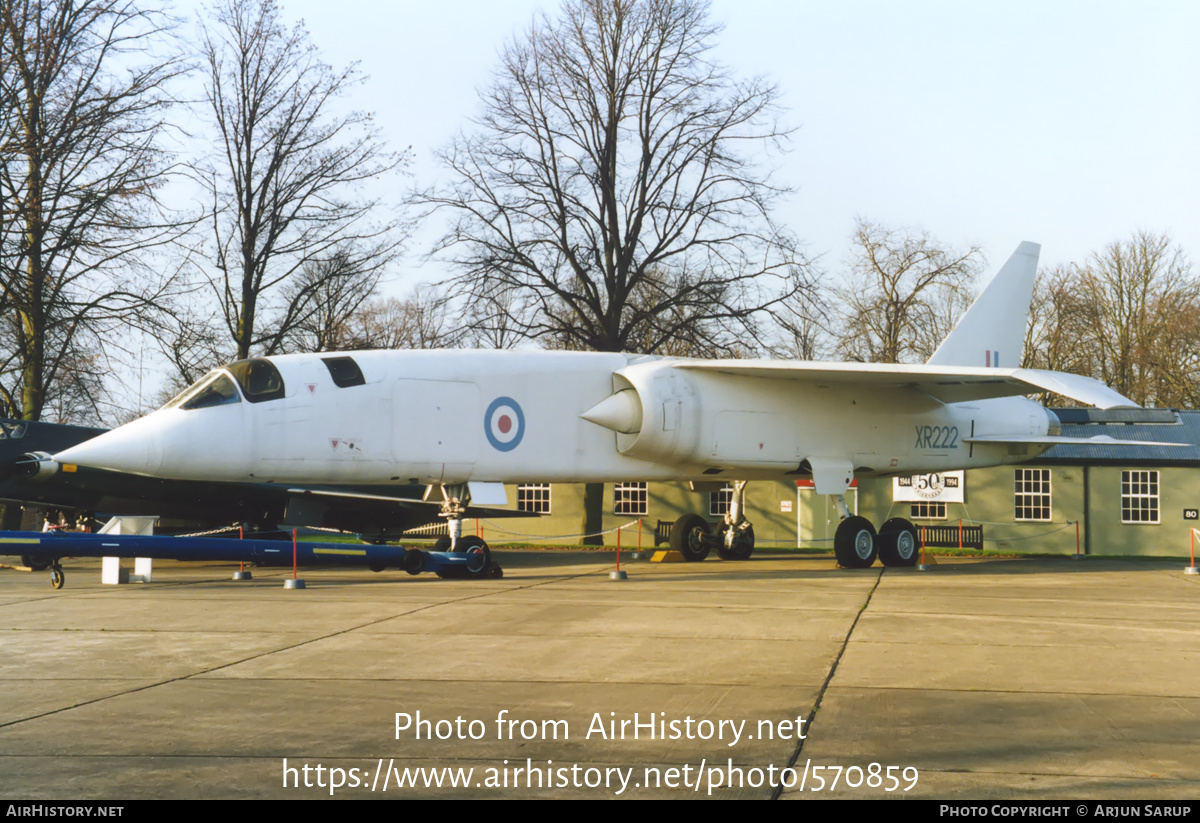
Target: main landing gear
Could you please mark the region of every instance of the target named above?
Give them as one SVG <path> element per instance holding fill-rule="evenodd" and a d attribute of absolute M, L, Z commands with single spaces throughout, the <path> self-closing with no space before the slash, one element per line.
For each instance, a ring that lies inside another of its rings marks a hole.
<path fill-rule="evenodd" d="M 834 540 L 835 555 L 839 564 L 846 569 L 871 567 L 877 556 L 885 566 L 912 566 L 916 563 L 918 552 L 918 538 L 916 529 L 911 522 L 902 518 L 892 518 L 885 522 L 878 533 L 869 520 L 860 516 L 850 515 L 843 496 L 839 495 L 834 498 L 843 517 L 835 533 Z"/>
<path fill-rule="evenodd" d="M 671 549 L 680 552 L 687 561 L 703 561 L 714 547 L 722 560 L 747 560 L 752 556 L 755 540 L 753 526 L 744 516 L 746 481 L 735 481 L 729 510 L 715 530 L 708 521 L 696 514 L 682 515 L 672 526 L 669 543 Z"/>

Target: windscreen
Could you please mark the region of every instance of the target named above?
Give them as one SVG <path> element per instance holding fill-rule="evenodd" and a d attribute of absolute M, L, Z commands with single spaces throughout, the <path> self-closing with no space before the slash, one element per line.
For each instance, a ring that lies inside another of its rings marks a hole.
<path fill-rule="evenodd" d="M 171 408 L 178 407 L 184 410 L 190 410 L 240 402 L 240 397 L 233 381 L 228 374 L 221 370 L 211 372 L 167 403 L 163 408 Z"/>

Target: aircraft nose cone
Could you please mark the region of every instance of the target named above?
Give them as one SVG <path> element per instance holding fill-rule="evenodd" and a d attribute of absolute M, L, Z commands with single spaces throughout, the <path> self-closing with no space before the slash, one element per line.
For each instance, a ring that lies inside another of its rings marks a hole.
<path fill-rule="evenodd" d="M 60 463 L 137 474 L 153 475 L 159 471 L 163 462 L 163 449 L 160 435 L 147 427 L 131 424 L 98 436 L 57 454 L 54 458 Z"/>

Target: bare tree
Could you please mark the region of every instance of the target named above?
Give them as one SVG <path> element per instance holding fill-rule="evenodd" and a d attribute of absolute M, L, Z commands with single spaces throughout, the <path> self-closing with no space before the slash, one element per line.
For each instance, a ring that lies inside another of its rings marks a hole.
<path fill-rule="evenodd" d="M 175 369 L 175 373 L 168 379 L 162 400 L 170 399 L 179 391 L 195 382 L 212 368 L 228 360 L 224 338 L 219 327 L 215 325 L 203 306 L 184 299 L 164 313 L 162 325 L 152 337 L 162 353 Z"/>
<path fill-rule="evenodd" d="M 709 21 L 707 3 L 696 0 L 565 0 L 559 19 L 541 15 L 526 34 L 507 45 L 494 82 L 484 91 L 474 133 L 459 136 L 441 156 L 453 183 L 418 196 L 420 203 L 452 213 L 454 223 L 439 245 L 462 272 L 451 282 L 463 297 L 523 336 L 574 349 L 658 352 L 681 347 L 692 352 L 737 352 L 755 340 L 755 320 L 764 310 L 807 287 L 807 268 L 792 237 L 773 223 L 770 209 L 783 192 L 755 159 L 789 135 L 775 122 L 777 89 L 759 80 L 738 81 L 710 55 L 721 27 Z"/>
<path fill-rule="evenodd" d="M 835 351 L 836 339 L 831 329 L 831 320 L 837 315 L 833 308 L 835 296 L 826 284 L 817 280 L 811 289 L 782 301 L 770 310 L 774 331 L 769 336 L 768 350 L 773 357 L 811 361 L 831 359 Z"/>
<path fill-rule="evenodd" d="M 461 345 L 492 349 L 512 349 L 526 339 L 521 327 L 512 318 L 527 317 L 536 302 L 535 296 L 504 283 L 487 285 L 481 283 L 472 298 L 466 301 L 460 312 L 462 329 Z M 486 289 L 487 299 L 478 299 L 477 294 Z"/>
<path fill-rule="evenodd" d="M 0 0 L 0 309 L 3 313 L 5 355 L 0 367 L 0 394 L 7 413 L 37 420 L 56 395 L 61 416 L 94 412 L 98 385 L 88 367 L 100 356 L 102 341 L 120 325 L 138 319 L 162 292 L 163 282 L 153 283 L 146 254 L 176 237 L 179 230 L 158 210 L 153 193 L 164 182 L 168 160 L 159 143 L 170 98 L 165 86 L 182 71 L 178 60 L 156 54 L 167 20 L 159 13 L 141 8 L 131 0 Z"/>
<path fill-rule="evenodd" d="M 1186 256 L 1164 235 L 1136 232 L 1128 242 L 1115 242 L 1093 256 L 1080 271 L 1080 285 L 1095 329 L 1101 379 L 1118 391 L 1141 403 L 1158 401 L 1155 389 L 1159 381 L 1156 373 L 1169 366 L 1171 358 L 1156 343 L 1174 328 L 1185 314 L 1197 308 L 1197 284 Z"/>
<path fill-rule="evenodd" d="M 1075 265 L 1042 273 L 1035 295 L 1033 319 L 1026 346 L 1026 362 L 1037 367 L 1060 369 L 1093 376 L 1142 405 L 1193 407 L 1200 397 L 1200 285 L 1185 254 L 1167 235 L 1138 231 L 1127 240 L 1111 243 L 1081 266 Z M 1051 402 L 1066 402 L 1054 397 Z"/>
<path fill-rule="evenodd" d="M 311 276 L 321 270 L 338 279 L 352 271 L 361 283 L 377 277 L 396 255 L 402 238 L 400 224 L 394 219 L 374 222 L 381 203 L 360 193 L 362 185 L 386 175 L 406 163 L 406 156 L 388 152 L 376 134 L 370 114 L 336 114 L 340 99 L 360 80 L 353 66 L 339 73 L 321 62 L 302 25 L 285 30 L 274 0 L 221 0 L 213 10 L 214 20 L 202 29 L 202 60 L 207 72 L 205 99 L 215 132 L 215 151 L 194 169 L 210 200 L 207 221 L 212 238 L 206 273 L 221 307 L 224 324 L 240 359 L 255 350 L 267 354 L 283 351 L 297 327 L 308 321 L 322 281 Z"/>
<path fill-rule="evenodd" d="M 451 323 L 449 303 L 444 293 L 435 286 L 423 285 L 418 287 L 405 299 L 390 298 L 369 300 L 357 311 L 347 318 L 334 342 L 334 348 L 359 349 L 425 349 L 450 347 L 461 340 L 457 327 Z"/>
<path fill-rule="evenodd" d="M 850 283 L 838 293 L 845 307 L 837 349 L 849 360 L 892 363 L 927 360 L 970 302 L 970 282 L 977 272 L 981 251 L 973 246 L 965 251 L 946 249 L 923 232 L 890 229 L 859 217 L 854 237 L 855 255 L 850 271 Z"/>
<path fill-rule="evenodd" d="M 346 326 L 376 290 L 382 272 L 369 258 L 363 267 L 364 257 L 350 246 L 336 249 L 328 258 L 309 260 L 298 274 L 283 289 L 287 311 L 281 326 L 288 330 L 286 344 L 277 348 L 291 351 L 328 351 L 342 346 L 347 337 Z"/>
<path fill-rule="evenodd" d="M 1094 345 L 1087 341 L 1096 334 L 1092 327 L 1093 315 L 1082 296 L 1079 269 L 1073 265 L 1058 265 L 1051 269 L 1040 271 L 1035 286 L 1022 362 L 1023 367 L 1062 371 L 1085 375 L 1092 375 L 1100 372 Z"/>

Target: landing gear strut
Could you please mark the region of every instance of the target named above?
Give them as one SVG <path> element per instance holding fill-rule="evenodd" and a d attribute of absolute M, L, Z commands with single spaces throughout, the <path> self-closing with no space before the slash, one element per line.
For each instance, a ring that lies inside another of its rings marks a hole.
<path fill-rule="evenodd" d="M 735 481 L 730 503 L 721 532 L 722 545 L 718 547 L 718 555 L 725 560 L 748 560 L 753 553 L 755 536 L 752 524 L 745 517 L 745 497 L 746 481 Z"/>
<path fill-rule="evenodd" d="M 456 576 L 474 578 L 499 578 L 503 576 L 502 568 L 491 559 L 490 550 L 486 542 L 477 536 L 462 536 L 462 519 L 470 499 L 468 484 L 445 484 L 441 486 L 443 498 L 440 516 L 447 518 L 449 537 L 439 538 L 433 550 L 467 554 L 467 563 L 463 566 L 452 566 L 437 572 L 439 577 Z"/>

